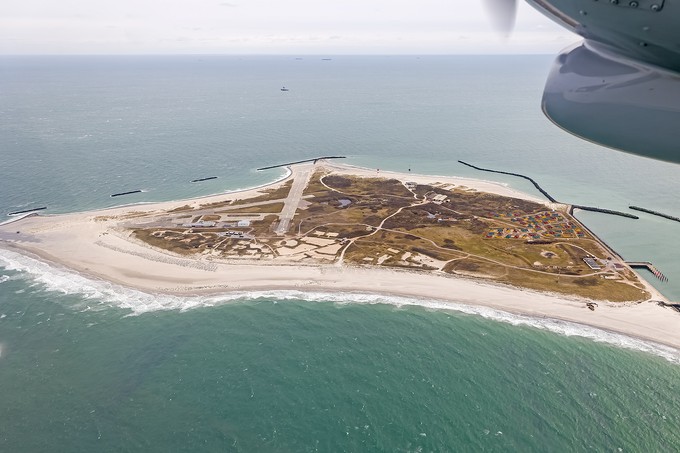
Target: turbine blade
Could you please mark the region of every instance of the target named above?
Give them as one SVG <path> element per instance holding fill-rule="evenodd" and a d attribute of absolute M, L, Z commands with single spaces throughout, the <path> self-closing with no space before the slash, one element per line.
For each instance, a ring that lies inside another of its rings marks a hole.
<path fill-rule="evenodd" d="M 495 29 L 505 37 L 509 36 L 514 26 L 516 14 L 517 6 L 516 0 L 485 0 L 484 2 Z"/>

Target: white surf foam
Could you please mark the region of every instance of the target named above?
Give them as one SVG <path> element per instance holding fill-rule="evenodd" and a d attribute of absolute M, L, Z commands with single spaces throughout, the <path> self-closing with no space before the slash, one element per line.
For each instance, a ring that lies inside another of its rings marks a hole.
<path fill-rule="evenodd" d="M 38 286 L 47 291 L 55 292 L 67 295 L 75 295 L 84 300 L 82 305 L 90 307 L 100 307 L 113 306 L 128 309 L 133 313 L 140 313 L 157 310 L 168 309 L 182 309 L 184 304 L 184 298 L 169 296 L 158 296 L 130 289 L 101 280 L 97 280 L 86 277 L 70 270 L 53 266 L 31 257 L 8 250 L 0 249 L 0 266 L 12 271 L 20 272 L 22 276 L 31 280 Z"/>
<path fill-rule="evenodd" d="M 11 218 L 7 220 L 0 222 L 0 226 L 7 225 L 17 222 L 25 218 L 32 216 L 38 215 L 37 212 L 29 212 L 27 213 L 18 214 L 14 214 L 12 215 L 8 214 Z"/>
<path fill-rule="evenodd" d="M 673 363 L 680 364 L 680 350 L 664 345 L 572 322 L 549 318 L 542 318 L 514 314 L 486 307 L 446 301 L 420 299 L 372 294 L 306 292 L 298 291 L 249 292 L 248 298 L 271 298 L 282 300 L 325 301 L 340 304 L 386 304 L 398 307 L 417 306 L 436 311 L 452 311 L 479 316 L 484 318 L 517 326 L 525 326 L 548 331 L 562 335 L 586 338 L 596 342 L 611 344 L 618 347 L 646 352 L 659 356 Z"/>
<path fill-rule="evenodd" d="M 19 272 L 45 290 L 68 295 L 75 295 L 82 299 L 82 306 L 75 306 L 76 309 L 90 310 L 97 308 L 116 307 L 127 310 L 133 315 L 162 310 L 184 311 L 242 301 L 265 300 L 323 302 L 341 305 L 350 304 L 377 304 L 390 305 L 398 308 L 416 306 L 430 310 L 459 312 L 517 326 L 525 326 L 552 332 L 560 335 L 581 337 L 623 348 L 641 351 L 659 356 L 671 362 L 680 364 L 680 350 L 671 347 L 576 323 L 548 318 L 540 318 L 514 314 L 486 307 L 443 301 L 402 297 L 378 294 L 358 293 L 308 292 L 297 290 L 241 291 L 208 296 L 178 296 L 151 294 L 127 288 L 104 281 L 91 279 L 69 270 L 51 266 L 34 258 L 8 250 L 0 249 L 0 267 Z M 8 276 L 2 275 L 2 281 L 6 281 Z"/>

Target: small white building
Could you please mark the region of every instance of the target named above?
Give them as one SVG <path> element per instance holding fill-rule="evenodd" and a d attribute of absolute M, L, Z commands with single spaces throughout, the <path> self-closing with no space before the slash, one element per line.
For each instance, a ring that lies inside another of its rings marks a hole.
<path fill-rule="evenodd" d="M 597 264 L 597 262 L 591 257 L 586 257 L 582 260 L 593 270 L 600 270 L 601 268 L 601 266 Z"/>
<path fill-rule="evenodd" d="M 438 194 L 433 197 L 433 202 L 437 204 L 441 204 L 447 201 L 448 201 L 448 197 L 446 195 L 442 194 Z"/>
<path fill-rule="evenodd" d="M 182 224 L 183 227 L 190 228 L 207 228 L 214 227 L 217 223 L 213 221 L 201 221 L 203 220 L 193 223 L 188 223 Z"/>
<path fill-rule="evenodd" d="M 438 194 L 435 192 L 431 191 L 426 194 L 425 197 L 427 200 L 432 202 L 436 204 L 441 204 L 448 201 L 448 196 L 443 194 Z"/>
<path fill-rule="evenodd" d="M 237 223 L 237 227 L 249 227 L 250 225 L 250 220 L 239 220 Z"/>

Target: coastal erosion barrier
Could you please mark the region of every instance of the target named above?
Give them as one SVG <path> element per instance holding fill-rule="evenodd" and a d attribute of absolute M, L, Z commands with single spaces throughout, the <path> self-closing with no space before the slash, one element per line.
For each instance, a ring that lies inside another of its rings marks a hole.
<path fill-rule="evenodd" d="M 660 271 L 650 262 L 626 262 L 626 264 L 632 268 L 645 268 L 649 270 L 652 274 L 660 280 L 664 282 L 668 282 L 668 278 Z"/>
<path fill-rule="evenodd" d="M 477 170 L 489 172 L 514 176 L 519 177 L 525 179 L 529 181 L 550 201 L 554 203 L 560 203 L 540 186 L 536 181 L 531 178 L 527 176 L 515 173 L 489 169 L 478 167 L 460 160 L 458 162 L 469 167 L 473 168 Z"/>
<path fill-rule="evenodd" d="M 662 213 L 644 208 L 635 206 L 629 206 L 630 209 L 643 212 L 661 217 L 671 220 L 675 221 L 680 222 L 680 218 Z"/>
<path fill-rule="evenodd" d="M 43 207 L 36 208 L 30 209 L 17 211 L 11 212 L 6 215 L 10 216 L 15 216 L 23 214 L 30 213 L 43 210 L 45 210 L 48 208 L 45 206 Z"/>
<path fill-rule="evenodd" d="M 667 303 L 662 301 L 658 301 L 657 304 L 662 307 L 669 307 L 678 312 L 680 312 L 680 304 L 674 303 Z"/>
<path fill-rule="evenodd" d="M 127 195 L 131 194 L 140 193 L 143 191 L 139 189 L 136 189 L 138 190 L 134 190 L 125 192 L 116 193 L 109 196 L 111 197 L 115 197 Z"/>
<path fill-rule="evenodd" d="M 551 202 L 556 203 L 560 203 L 545 190 L 533 179 L 527 176 L 515 173 L 489 169 L 484 168 L 473 165 L 460 160 L 457 161 L 462 164 L 477 170 L 519 177 L 529 181 Z M 596 212 L 624 217 L 634 219 L 639 219 L 639 217 L 631 214 L 613 210 L 579 205 L 572 205 L 570 211 L 572 215 L 574 207 L 575 208 L 587 211 Z"/>
<path fill-rule="evenodd" d="M 0 221 L 0 226 L 8 225 L 30 217 L 36 216 L 40 215 L 36 212 L 29 212 L 27 213 L 21 214 L 14 216 L 8 220 L 1 222 Z"/>
<path fill-rule="evenodd" d="M 615 250 L 606 242 L 598 236 L 583 223 L 581 223 L 581 228 L 585 230 L 588 234 L 595 238 L 603 245 L 605 249 L 611 256 L 616 257 L 618 260 L 626 262 L 623 256 Z M 572 209 L 570 209 L 570 214 L 572 213 Z"/>
<path fill-rule="evenodd" d="M 292 165 L 304 163 L 311 162 L 315 163 L 320 160 L 331 159 L 342 159 L 347 158 L 344 156 L 324 156 L 320 157 L 292 162 L 263 167 L 255 169 L 258 171 L 261 171 L 271 169 L 282 167 L 290 166 Z"/>
<path fill-rule="evenodd" d="M 217 179 L 217 176 L 209 176 L 211 177 L 207 177 L 195 179 L 190 181 L 192 183 L 194 183 L 206 181 L 210 180 Z"/>
<path fill-rule="evenodd" d="M 571 210 L 573 213 L 573 209 L 579 209 L 587 211 L 596 212 L 614 215 L 634 219 L 639 219 L 639 217 L 635 215 L 628 213 L 617 211 L 600 208 L 584 206 L 580 205 L 573 205 Z"/>

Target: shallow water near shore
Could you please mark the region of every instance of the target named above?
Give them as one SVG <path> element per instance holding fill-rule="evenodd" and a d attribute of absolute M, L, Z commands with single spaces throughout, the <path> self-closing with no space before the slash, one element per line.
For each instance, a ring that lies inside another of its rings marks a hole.
<path fill-rule="evenodd" d="M 230 291 L 224 293 L 188 296 L 153 294 L 81 275 L 68 269 L 62 269 L 25 255 L 0 248 L 0 266 L 13 274 L 0 276 L 0 282 L 23 280 L 30 283 L 29 292 L 37 294 L 51 294 L 57 293 L 77 297 L 82 301 L 78 304 L 69 303 L 69 308 L 86 311 L 100 311 L 112 308 L 127 310 L 132 317 L 159 311 L 185 311 L 243 302 L 266 300 L 285 302 L 290 301 L 366 305 L 389 305 L 397 308 L 418 307 L 434 311 L 452 311 L 476 316 L 517 326 L 526 326 L 567 336 L 575 336 L 628 349 L 650 353 L 680 365 L 680 350 L 666 345 L 596 328 L 583 324 L 556 319 L 510 313 L 485 306 L 471 305 L 460 302 L 439 300 L 424 297 L 418 298 L 387 294 L 354 292 L 350 293 L 330 292 L 318 290 L 272 290 Z"/>
<path fill-rule="evenodd" d="M 130 317 L 125 309 L 84 307 L 78 294 L 60 296 L 26 285 L 10 276 L 0 294 L 2 349 L 0 360 L 2 449 L 9 451 L 42 451 L 55 448 L 70 451 L 146 450 L 295 451 L 336 450 L 426 451 L 451 449 L 544 451 L 547 443 L 553 451 L 580 450 L 666 451 L 680 448 L 677 426 L 680 400 L 676 389 L 680 368 L 659 357 L 574 337 L 566 337 L 526 326 L 513 326 L 458 312 L 433 311 L 417 306 L 361 305 L 260 298 L 255 300 L 184 311 L 156 311 Z M 17 290 L 30 294 L 31 304 L 16 295 Z"/>
<path fill-rule="evenodd" d="M 451 310 L 438 302 L 373 295 L 265 292 L 206 298 L 158 297 L 95 281 L 4 251 L 0 254 L 0 451 L 218 450 L 223 451 L 440 451 L 457 450 L 573 451 L 672 451 L 680 449 L 677 351 L 588 328 L 460 305 Z M 678 167 L 612 151 L 573 139 L 547 122 L 538 108 L 543 80 L 553 57 L 338 57 L 333 59 L 272 57 L 0 57 L 0 147 L 2 151 L 0 213 L 47 205 L 50 213 L 79 211 L 122 204 L 186 198 L 259 185 L 281 178 L 285 170 L 255 171 L 257 167 L 331 154 L 347 155 L 346 163 L 394 171 L 466 176 L 499 181 L 538 196 L 525 180 L 476 172 L 457 163 L 458 158 L 488 168 L 528 174 L 559 200 L 621 210 L 632 204 L 680 216 Z M 677 259 L 677 223 L 641 214 L 639 222 L 582 212 L 577 216 L 628 260 L 650 260 L 670 278 L 669 283 L 652 282 L 671 299 L 680 299 L 680 263 Z M 119 200 L 108 195 L 136 188 L 145 191 Z M 210 175 L 219 177 L 197 185 L 188 181 Z"/>

